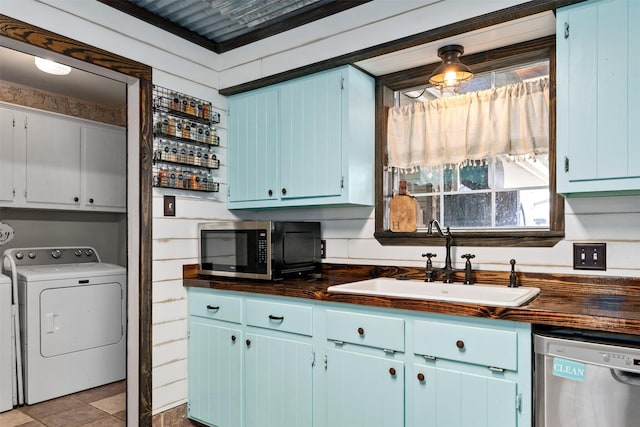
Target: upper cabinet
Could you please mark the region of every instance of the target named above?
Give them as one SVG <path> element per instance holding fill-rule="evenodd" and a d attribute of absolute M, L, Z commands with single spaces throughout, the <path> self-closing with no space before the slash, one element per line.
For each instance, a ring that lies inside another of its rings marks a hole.
<path fill-rule="evenodd" d="M 230 97 L 229 103 L 228 182 L 229 186 L 228 205 L 230 209 L 246 209 L 322 205 L 374 205 L 374 79 L 350 66 L 346 66 Z"/>
<path fill-rule="evenodd" d="M 122 212 L 126 211 L 126 132 L 124 128 L 76 119 L 55 114 L 9 106 L 0 108 L 0 169 L 0 206 L 30 208 Z"/>
<path fill-rule="evenodd" d="M 610 195 L 640 193 L 640 144 L 637 139 L 640 134 L 640 82 L 634 75 L 640 67 L 640 27 L 636 24 L 640 18 L 640 2 L 633 0 L 601 0 L 581 3 L 557 10 L 557 192 L 567 196 Z"/>

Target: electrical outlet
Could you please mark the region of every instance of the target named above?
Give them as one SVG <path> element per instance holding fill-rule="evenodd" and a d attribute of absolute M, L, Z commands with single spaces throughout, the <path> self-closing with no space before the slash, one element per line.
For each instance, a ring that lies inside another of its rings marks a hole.
<path fill-rule="evenodd" d="M 573 269 L 594 270 L 606 270 L 606 243 L 573 243 L 574 250 L 573 253 Z"/>
<path fill-rule="evenodd" d="M 321 243 L 320 255 L 321 259 L 325 259 L 326 257 L 326 240 L 322 239 L 321 239 L 320 243 Z"/>

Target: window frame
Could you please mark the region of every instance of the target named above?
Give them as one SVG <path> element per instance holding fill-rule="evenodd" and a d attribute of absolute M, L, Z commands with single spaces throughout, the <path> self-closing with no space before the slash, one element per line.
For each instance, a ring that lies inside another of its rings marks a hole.
<path fill-rule="evenodd" d="M 480 73 L 528 61 L 548 59 L 550 87 L 549 96 L 549 179 L 550 205 L 549 230 L 493 230 L 455 231 L 455 245 L 460 246 L 472 246 L 491 247 L 495 246 L 528 247 L 548 247 L 553 246 L 564 238 L 564 200 L 556 191 L 556 76 L 555 35 L 545 37 L 463 57 L 463 62 L 471 68 L 474 73 Z M 383 245 L 417 246 L 422 245 L 442 245 L 445 241 L 440 237 L 430 235 L 423 231 L 404 233 L 393 232 L 384 229 L 385 210 L 383 169 L 387 159 L 386 137 L 388 109 L 394 106 L 394 92 L 424 84 L 427 78 L 440 63 L 426 65 L 376 77 L 376 121 L 375 144 L 376 157 L 375 164 L 375 228 L 374 237 Z"/>

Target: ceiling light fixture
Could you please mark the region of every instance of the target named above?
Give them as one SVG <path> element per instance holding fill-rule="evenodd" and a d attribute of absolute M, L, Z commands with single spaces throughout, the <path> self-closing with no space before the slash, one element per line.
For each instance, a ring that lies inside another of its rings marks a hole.
<path fill-rule="evenodd" d="M 37 68 L 42 71 L 49 74 L 58 75 L 66 75 L 70 73 L 71 69 L 70 67 L 56 62 L 38 57 L 35 57 L 34 61 Z"/>
<path fill-rule="evenodd" d="M 429 83 L 440 88 L 442 90 L 452 91 L 456 92 L 466 86 L 473 76 L 473 74 L 469 67 L 460 62 L 460 57 L 464 52 L 463 46 L 459 45 L 447 45 L 438 49 L 438 56 L 442 59 L 442 63 L 433 72 L 429 79 Z"/>

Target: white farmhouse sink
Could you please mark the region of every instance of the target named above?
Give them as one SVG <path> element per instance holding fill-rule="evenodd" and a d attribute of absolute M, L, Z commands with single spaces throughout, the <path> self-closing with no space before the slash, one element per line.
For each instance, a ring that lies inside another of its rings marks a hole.
<path fill-rule="evenodd" d="M 494 306 L 518 307 L 531 300 L 540 292 L 540 288 L 526 287 L 510 288 L 506 286 L 476 284 L 472 285 L 454 284 L 447 284 L 440 282 L 434 282 L 430 283 L 416 280 L 399 280 L 392 278 L 376 278 L 367 280 L 332 286 L 328 287 L 329 292 L 405 298 L 423 300 L 444 301 Z"/>

